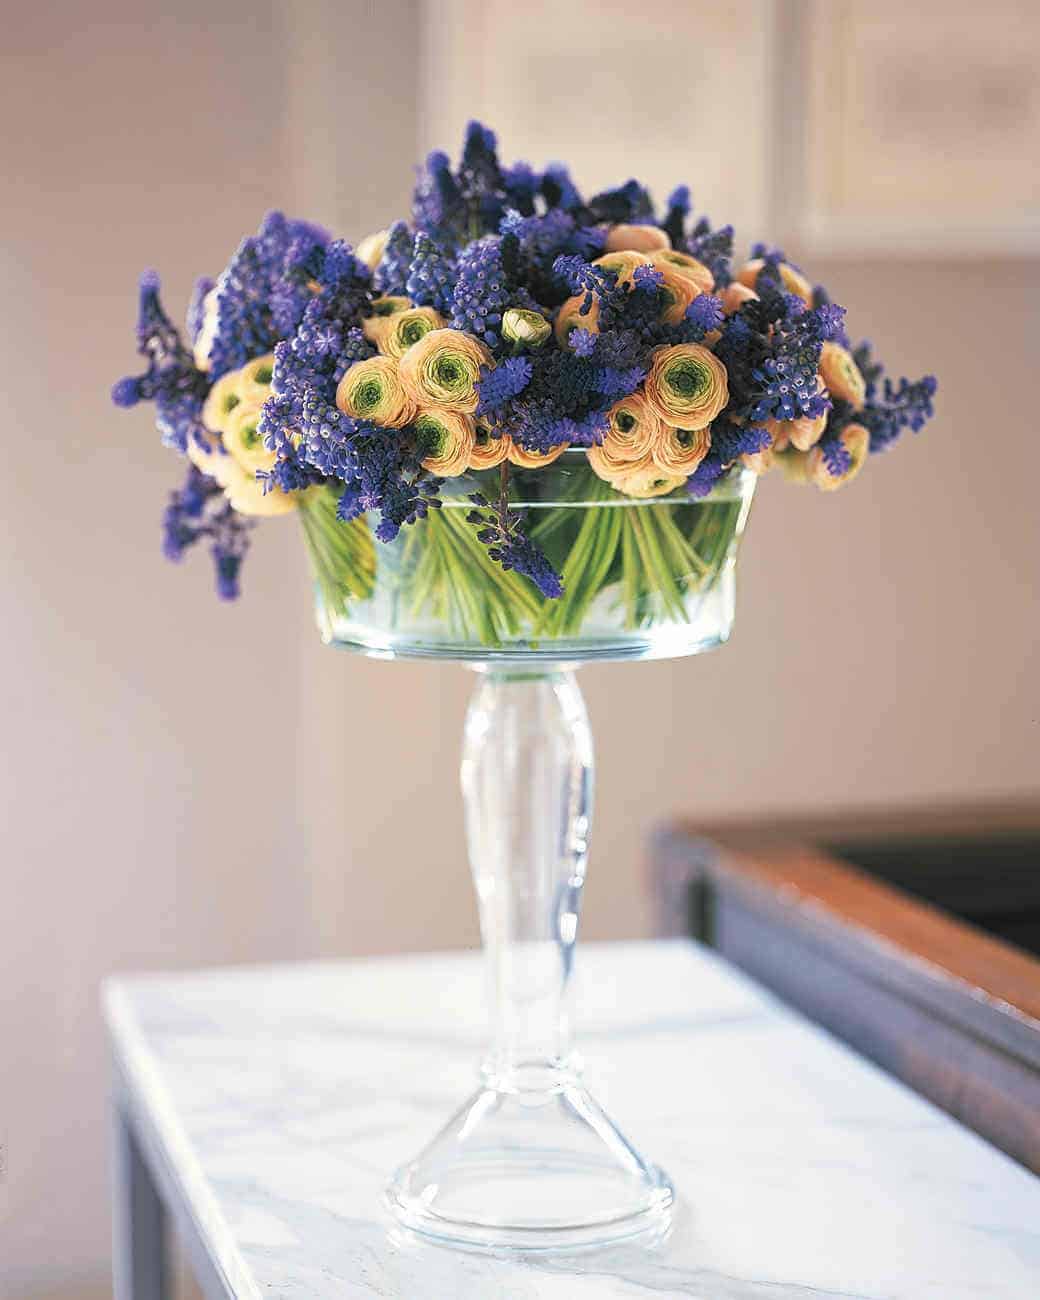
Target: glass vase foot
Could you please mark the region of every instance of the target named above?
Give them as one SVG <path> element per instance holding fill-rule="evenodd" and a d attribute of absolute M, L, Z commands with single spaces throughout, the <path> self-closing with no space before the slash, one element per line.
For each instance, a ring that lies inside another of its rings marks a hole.
<path fill-rule="evenodd" d="M 508 1080 L 488 1079 L 416 1159 L 399 1170 L 387 1190 L 388 1205 L 403 1225 L 427 1237 L 476 1250 L 552 1251 L 603 1246 L 638 1236 L 664 1234 L 669 1224 L 674 1192 L 666 1174 L 642 1158 L 572 1072 L 539 1066 Z"/>

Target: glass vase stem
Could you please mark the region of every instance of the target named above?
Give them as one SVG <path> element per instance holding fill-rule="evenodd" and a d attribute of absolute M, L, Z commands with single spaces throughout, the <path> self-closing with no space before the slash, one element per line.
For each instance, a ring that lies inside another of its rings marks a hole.
<path fill-rule="evenodd" d="M 572 672 L 555 671 L 537 675 L 486 672 L 475 690 L 466 720 L 461 776 L 471 865 L 477 894 L 488 971 L 492 1037 L 484 1073 L 501 1091 L 549 1087 L 555 1074 L 562 1084 L 571 1068 L 571 1030 L 568 991 L 586 867 L 593 798 L 593 743 L 582 696 Z"/>

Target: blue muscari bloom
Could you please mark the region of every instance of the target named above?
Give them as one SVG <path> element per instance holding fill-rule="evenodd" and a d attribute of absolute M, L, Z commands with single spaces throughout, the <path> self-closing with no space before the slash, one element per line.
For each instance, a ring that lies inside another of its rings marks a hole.
<path fill-rule="evenodd" d="M 713 276 L 717 288 L 724 288 L 731 281 L 730 269 L 733 250 L 734 230 L 730 224 L 713 231 L 705 218 L 700 218 L 686 242 L 686 250 L 706 266 Z"/>
<path fill-rule="evenodd" d="M 459 256 L 456 273 L 457 277 L 453 294 L 451 323 L 457 329 L 471 333 L 493 349 L 498 345 L 502 314 L 509 302 L 509 292 L 502 257 L 502 236 L 486 236 L 468 245 Z"/>
<path fill-rule="evenodd" d="M 895 386 L 889 378 L 884 378 L 882 392 L 878 392 L 882 368 L 871 362 L 868 345 L 863 345 L 854 353 L 854 357 L 868 381 L 866 403 L 862 411 L 851 416 L 870 431 L 870 451 L 874 453 L 885 449 L 893 443 L 906 428 L 917 433 L 934 413 L 933 400 L 937 387 L 936 378 L 930 375 L 913 382 L 903 377 Z"/>
<path fill-rule="evenodd" d="M 595 351 L 598 336 L 593 332 L 583 328 L 575 328 L 568 337 L 568 345 L 575 354 L 582 357 L 591 357 Z"/>
<path fill-rule="evenodd" d="M 685 313 L 685 318 L 701 332 L 702 336 L 707 333 L 720 327 L 725 319 L 721 300 L 709 294 L 700 294 L 690 304 Z"/>
<path fill-rule="evenodd" d="M 525 517 L 523 512 L 508 509 L 501 503 L 494 509 L 481 494 L 474 494 L 471 499 L 476 507 L 466 518 L 477 530 L 477 537 L 487 548 L 489 556 L 507 571 L 514 570 L 530 579 L 547 599 L 555 599 L 561 596 L 564 590 L 562 581 L 541 550 L 524 532 Z"/>
<path fill-rule="evenodd" d="M 218 325 L 210 356 L 210 375 L 213 380 L 272 349 L 279 338 L 292 331 L 311 297 L 309 284 L 327 239 L 326 233 L 309 223 L 289 220 L 276 211 L 266 216 L 257 235 L 244 240 L 218 282 Z"/>
<path fill-rule="evenodd" d="M 433 237 L 421 230 L 416 233 L 414 252 L 407 280 L 407 295 L 418 305 L 430 306 L 446 316 L 452 312 L 455 284 L 455 265 L 448 253 Z"/>
<path fill-rule="evenodd" d="M 446 154 L 438 150 L 430 153 L 418 172 L 417 181 L 413 194 L 413 220 L 417 230 L 449 241 L 453 238 L 452 229 L 459 222 L 463 207 L 461 194 Z"/>
<path fill-rule="evenodd" d="M 602 192 L 589 200 L 588 206 L 595 221 L 614 223 L 653 223 L 653 207 L 647 190 L 633 178 L 617 189 Z"/>
<path fill-rule="evenodd" d="M 186 329 L 189 341 L 194 344 L 201 330 L 205 311 L 205 299 L 216 283 L 211 277 L 203 276 L 196 279 L 186 315 Z"/>
<path fill-rule="evenodd" d="M 595 372 L 594 384 L 595 390 L 605 400 L 611 404 L 633 393 L 646 376 L 647 370 L 642 367 L 633 367 L 626 369 L 611 367 L 598 367 Z"/>
<path fill-rule="evenodd" d="M 685 223 L 691 209 L 691 199 L 689 187 L 681 184 L 672 192 L 667 201 L 666 213 L 661 225 L 674 247 L 682 249 L 684 242 Z"/>
<path fill-rule="evenodd" d="M 414 239 L 406 224 L 402 221 L 397 221 L 390 228 L 383 254 L 374 274 L 374 286 L 379 293 L 386 295 L 405 295 L 407 290 L 407 281 L 414 250 Z"/>
<path fill-rule="evenodd" d="M 346 484 L 337 509 L 338 518 L 349 520 L 366 511 L 379 510 L 381 518 L 375 530 L 376 537 L 385 543 L 394 539 L 403 525 L 426 517 L 429 508 L 440 506 L 438 495 L 440 481 L 427 474 L 420 465 L 417 452 L 396 431 L 369 426 L 358 440 L 356 472 L 352 480 Z"/>
<path fill-rule="evenodd" d="M 164 444 L 183 452 L 187 447 L 189 437 L 199 437 L 201 430 L 201 408 L 209 387 L 209 378 L 196 368 L 192 356 L 183 343 L 179 333 L 163 309 L 159 297 L 159 277 L 153 270 L 141 276 L 137 340 L 138 353 L 147 359 L 148 367 L 143 375 L 121 379 L 112 389 L 112 399 L 118 405 L 126 407 L 141 401 L 154 401 L 156 405 L 156 421 Z"/>
<path fill-rule="evenodd" d="M 702 498 L 708 496 L 720 478 L 726 473 L 727 467 L 715 452 L 709 451 L 686 482 L 686 487 L 690 496 L 694 498 Z"/>
<path fill-rule="evenodd" d="M 524 390 L 530 381 L 532 373 L 532 362 L 526 357 L 518 356 L 505 359 L 493 369 L 483 368 L 476 388 L 479 395 L 478 415 L 493 415 Z"/>
<path fill-rule="evenodd" d="M 224 498 L 222 490 L 212 478 L 190 463 L 182 486 L 171 493 L 163 518 L 163 550 L 165 557 L 175 562 L 181 560 L 186 550 L 205 537 L 209 539 L 215 564 L 217 593 L 223 600 L 235 599 L 239 593 L 238 577 L 243 557 L 248 547 L 253 522 L 234 511 Z"/>
<path fill-rule="evenodd" d="M 511 167 L 502 168 L 502 185 L 508 206 L 516 210 L 519 215 L 525 217 L 535 215 L 535 200 L 538 193 L 542 178 L 540 174 L 535 172 L 527 162 L 519 161 Z"/>
<path fill-rule="evenodd" d="M 483 233 L 487 227 L 496 228 L 501 217 L 505 202 L 502 174 L 497 155 L 497 142 L 494 132 L 473 120 L 467 125 L 458 175 L 458 186 L 470 220 L 469 237 Z"/>
<path fill-rule="evenodd" d="M 616 286 L 617 277 L 615 272 L 604 267 L 593 266 L 579 255 L 564 255 L 556 258 L 552 267 L 554 275 L 566 284 L 573 296 L 584 294 L 584 299 L 579 310 L 581 314 L 587 314 L 591 309 L 594 299 L 600 304 L 601 313 L 605 305 L 613 304 L 619 293 L 623 302 L 624 291 L 617 291 Z"/>
<path fill-rule="evenodd" d="M 828 428 L 817 445 L 822 455 L 823 462 L 828 472 L 832 477 L 839 478 L 850 470 L 852 465 L 852 458 L 850 453 L 841 442 L 838 431 Z"/>
<path fill-rule="evenodd" d="M 566 166 L 560 163 L 552 163 L 546 169 L 542 177 L 541 194 L 550 209 L 561 208 L 569 212 L 574 212 L 584 208 L 584 202 L 580 192 L 575 185 Z"/>

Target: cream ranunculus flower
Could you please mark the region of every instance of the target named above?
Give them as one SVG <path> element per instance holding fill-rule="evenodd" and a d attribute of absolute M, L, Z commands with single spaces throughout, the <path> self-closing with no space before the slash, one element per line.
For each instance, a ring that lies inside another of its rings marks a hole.
<path fill-rule="evenodd" d="M 226 373 L 212 385 L 202 409 L 202 421 L 208 430 L 218 433 L 222 432 L 228 419 L 233 411 L 242 401 L 238 388 L 239 371 L 231 371 Z"/>
<path fill-rule="evenodd" d="M 502 320 L 502 337 L 506 342 L 533 349 L 541 347 L 548 339 L 552 331 L 552 327 L 547 319 L 540 313 L 532 310 L 516 308 L 509 308 L 504 312 Z"/>
<path fill-rule="evenodd" d="M 419 407 L 435 406 L 468 414 L 474 413 L 480 400 L 476 387 L 482 367 L 492 368 L 493 358 L 485 345 L 469 334 L 448 328 L 429 331 L 403 355 L 400 361 L 400 378 L 411 400 Z"/>
<path fill-rule="evenodd" d="M 384 229 L 367 236 L 358 243 L 355 252 L 358 259 L 366 265 L 371 271 L 375 270 L 382 258 L 389 235 L 389 229 Z"/>
<path fill-rule="evenodd" d="M 336 406 L 351 418 L 368 421 L 385 427 L 398 428 L 412 421 L 418 406 L 403 385 L 396 360 L 386 356 L 376 356 L 354 363 L 343 375 L 336 392 Z"/>
<path fill-rule="evenodd" d="M 647 252 L 670 248 L 670 240 L 666 232 L 657 226 L 646 224 L 632 224 L 622 223 L 608 227 L 606 241 L 604 246 L 606 252 L 630 251 Z"/>
<path fill-rule="evenodd" d="M 211 437 L 203 445 L 193 438 L 188 439 L 187 454 L 192 463 L 220 485 L 233 508 L 241 514 L 258 517 L 269 517 L 287 514 L 296 509 L 298 493 L 285 493 L 277 489 L 268 490 L 265 494 L 263 485 L 256 479 L 255 470 L 245 468 L 235 456 L 225 451 L 220 438 Z"/>
<path fill-rule="evenodd" d="M 857 423 L 850 423 L 840 433 L 839 440 L 852 459 L 849 469 L 838 475 L 833 475 L 827 465 L 823 449 L 817 445 L 807 455 L 805 468 L 808 478 L 824 491 L 832 491 L 852 481 L 864 466 L 869 450 L 869 432 L 866 427 Z"/>
<path fill-rule="evenodd" d="M 459 476 L 467 470 L 476 442 L 476 431 L 474 422 L 470 416 L 449 409 L 428 409 L 419 412 L 414 421 L 415 434 L 420 450 L 423 454 L 422 466 L 437 477 L 447 478 Z"/>
<path fill-rule="evenodd" d="M 298 493 L 286 493 L 276 488 L 271 488 L 265 492 L 263 484 L 256 479 L 255 472 L 244 468 L 234 457 L 224 456 L 223 478 L 217 477 L 224 489 L 226 497 L 233 508 L 244 515 L 258 517 L 271 517 L 290 513 L 296 508 Z"/>
<path fill-rule="evenodd" d="M 735 314 L 744 303 L 758 300 L 759 296 L 754 290 L 737 281 L 732 281 L 721 294 L 724 315 L 729 316 Z"/>
<path fill-rule="evenodd" d="M 259 470 L 269 470 L 276 462 L 276 454 L 266 448 L 258 427 L 261 415 L 261 404 L 243 402 L 231 413 L 222 432 L 222 439 L 225 449 L 244 469 L 254 474 Z"/>
<path fill-rule="evenodd" d="M 262 403 L 270 396 L 274 365 L 274 354 L 270 353 L 250 361 L 237 371 L 237 392 L 243 403 Z"/>
<path fill-rule="evenodd" d="M 416 343 L 432 330 L 445 328 L 445 321 L 432 307 L 424 306 L 409 308 L 385 318 L 383 331 L 377 342 L 380 351 L 389 356 L 399 359 Z"/>
<path fill-rule="evenodd" d="M 494 436 L 485 427 L 477 426 L 475 444 L 470 454 L 468 468 L 472 470 L 484 470 L 494 468 L 507 459 L 512 444 L 509 435 Z"/>
<path fill-rule="evenodd" d="M 693 431 L 663 426 L 652 448 L 652 458 L 659 471 L 670 477 L 681 476 L 685 478 L 693 473 L 711 447 L 711 434 L 708 428 Z"/>
<path fill-rule="evenodd" d="M 644 385 L 645 396 L 665 425 L 686 429 L 701 429 L 707 427 L 728 402 L 728 381 L 725 367 L 708 348 L 700 344 L 688 343 L 654 349 L 651 368 Z"/>
<path fill-rule="evenodd" d="M 661 270 L 668 270 L 693 282 L 697 289 L 697 293 L 712 293 L 714 289 L 714 278 L 710 270 L 702 263 L 691 255 L 679 250 L 669 249 L 653 253 L 650 258 L 652 265 Z"/>
<path fill-rule="evenodd" d="M 636 269 L 641 266 L 653 264 L 651 254 L 630 250 L 621 250 L 612 253 L 608 253 L 594 260 L 592 265 L 614 272 L 616 276 L 616 284 L 621 285 L 627 285 L 632 283 Z"/>
<path fill-rule="evenodd" d="M 526 450 L 510 440 L 507 456 L 508 462 L 521 468 L 536 469 L 549 465 L 559 458 L 567 448 L 567 444 L 560 445 L 544 453 Z"/>
<path fill-rule="evenodd" d="M 396 314 L 410 309 L 414 305 L 408 297 L 397 295 L 376 297 L 372 302 L 372 314 L 362 320 L 362 330 L 365 337 L 369 342 L 378 345 L 389 324 L 389 318 Z"/>
<path fill-rule="evenodd" d="M 558 310 L 554 326 L 555 336 L 560 347 L 567 347 L 570 334 L 577 329 L 583 329 L 593 333 L 598 333 L 599 304 L 594 297 L 587 313 L 581 314 L 581 308 L 586 296 L 582 294 L 570 298 L 563 303 Z"/>
<path fill-rule="evenodd" d="M 803 274 L 789 264 L 782 262 L 778 266 L 781 283 L 786 292 L 795 294 L 811 307 L 812 300 L 812 286 Z M 765 265 L 765 258 L 756 258 L 744 264 L 737 273 L 737 281 L 749 288 L 756 289 L 758 277 Z"/>
<path fill-rule="evenodd" d="M 828 341 L 822 346 L 819 370 L 821 381 L 833 397 L 846 402 L 858 411 L 864 406 L 866 394 L 866 382 L 850 352 L 839 344 Z"/>

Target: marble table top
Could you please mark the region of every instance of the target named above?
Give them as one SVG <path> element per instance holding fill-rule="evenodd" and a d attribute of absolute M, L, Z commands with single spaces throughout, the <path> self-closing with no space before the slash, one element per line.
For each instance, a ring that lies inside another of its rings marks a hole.
<path fill-rule="evenodd" d="M 1034 1300 L 1040 1295 L 1040 1180 L 796 1014 L 711 953 L 689 941 L 578 947 L 578 1028 L 588 1083 L 635 1142 L 671 1174 L 680 1202 L 673 1231 L 664 1243 L 524 1260 L 464 1254 L 402 1237 L 380 1205 L 380 1190 L 391 1169 L 417 1151 L 471 1089 L 485 1026 L 479 957 L 470 953 L 113 979 L 105 988 L 105 1006 L 117 1067 L 132 1113 L 148 1125 L 189 1213 L 235 1300 L 347 1300 L 367 1296 L 407 1300 L 587 1300 L 680 1296 L 716 1300 Z"/>

